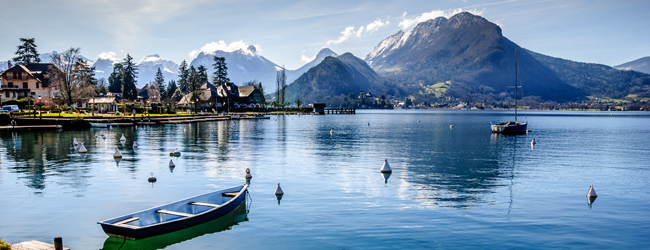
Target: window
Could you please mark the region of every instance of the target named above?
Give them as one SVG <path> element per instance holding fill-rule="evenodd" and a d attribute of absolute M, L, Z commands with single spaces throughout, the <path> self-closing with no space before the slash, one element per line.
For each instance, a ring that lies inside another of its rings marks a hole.
<path fill-rule="evenodd" d="M 9 82 L 8 85 L 9 88 L 13 88 L 13 82 Z"/>
<path fill-rule="evenodd" d="M 23 85 L 23 89 L 28 89 L 28 83 L 27 82 L 23 82 L 22 85 Z"/>
<path fill-rule="evenodd" d="M 38 90 L 39 86 L 39 82 L 36 82 L 36 87 Z"/>
<path fill-rule="evenodd" d="M 10 96 L 9 92 L 5 92 L 5 96 L 7 97 L 11 97 Z"/>
<path fill-rule="evenodd" d="M 31 95 L 34 96 L 36 95 L 35 92 L 31 92 Z"/>

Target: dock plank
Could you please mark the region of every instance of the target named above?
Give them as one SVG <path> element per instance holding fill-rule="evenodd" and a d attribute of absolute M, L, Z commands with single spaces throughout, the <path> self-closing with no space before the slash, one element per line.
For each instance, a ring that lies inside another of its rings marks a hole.
<path fill-rule="evenodd" d="M 30 240 L 32 241 L 20 242 L 22 243 L 13 244 L 11 247 L 12 250 L 51 250 L 55 249 L 54 245 L 52 244 L 47 243 L 34 240 Z M 70 248 L 65 248 L 65 247 L 62 249 L 66 250 L 70 250 Z"/>

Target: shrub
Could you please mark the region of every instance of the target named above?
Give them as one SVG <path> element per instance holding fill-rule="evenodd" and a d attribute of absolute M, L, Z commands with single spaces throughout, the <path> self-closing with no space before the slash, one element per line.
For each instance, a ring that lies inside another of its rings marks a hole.
<path fill-rule="evenodd" d="M 0 240 L 0 250 L 11 250 L 11 246 L 9 244 L 2 240 Z"/>

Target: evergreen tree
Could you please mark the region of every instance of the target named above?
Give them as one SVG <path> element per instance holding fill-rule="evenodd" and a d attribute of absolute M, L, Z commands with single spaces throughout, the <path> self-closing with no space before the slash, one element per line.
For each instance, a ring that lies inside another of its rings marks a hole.
<path fill-rule="evenodd" d="M 167 96 L 168 97 L 172 97 L 178 88 L 176 82 L 177 81 L 171 80 L 168 84 L 167 86 L 167 90 L 165 92 Z"/>
<path fill-rule="evenodd" d="M 188 66 L 185 60 L 183 60 L 179 67 L 179 75 L 178 73 L 179 79 L 179 88 L 183 94 L 188 93 L 189 91 L 188 83 L 189 73 Z"/>
<path fill-rule="evenodd" d="M 117 63 L 113 65 L 113 71 L 110 75 L 108 79 L 109 84 L 108 89 L 109 92 L 114 93 L 120 93 L 122 92 L 123 80 L 122 82 L 123 76 L 123 67 L 122 63 Z"/>
<path fill-rule="evenodd" d="M 128 53 L 127 56 L 124 60 L 122 64 L 123 64 L 123 88 L 122 95 L 124 99 L 131 100 L 135 100 L 137 97 L 137 90 L 136 86 L 137 82 L 136 78 L 137 78 L 138 69 L 134 62 L 132 57 Z"/>
<path fill-rule="evenodd" d="M 162 72 L 160 68 L 158 68 L 155 79 L 156 87 L 157 85 L 160 95 L 161 99 L 166 96 L 166 92 L 165 94 L 166 89 L 164 77 Z"/>
<path fill-rule="evenodd" d="M 227 68 L 225 60 L 226 60 L 225 57 L 220 57 L 214 56 L 214 59 L 215 63 L 213 64 L 215 71 L 214 70 L 213 82 L 215 85 L 219 85 L 230 81 L 228 77 L 227 76 Z"/>
<path fill-rule="evenodd" d="M 194 102 L 195 110 L 196 110 L 197 105 L 199 105 L 200 98 L 202 93 L 200 90 L 201 82 L 200 81 L 202 77 L 201 76 L 202 74 L 193 67 L 195 66 L 191 66 L 189 72 L 188 85 L 189 89 L 192 94 L 192 96 L 191 101 Z"/>
<path fill-rule="evenodd" d="M 26 65 L 30 63 L 39 63 L 40 61 L 39 55 L 36 48 L 35 39 L 33 38 L 20 38 L 21 43 L 23 44 L 19 45 L 17 51 L 15 52 L 16 56 L 12 59 L 18 64 Z"/>
<path fill-rule="evenodd" d="M 197 68 L 197 69 L 199 76 L 199 80 L 200 84 L 202 84 L 207 81 L 208 81 L 208 76 L 207 69 L 203 66 L 202 65 Z"/>

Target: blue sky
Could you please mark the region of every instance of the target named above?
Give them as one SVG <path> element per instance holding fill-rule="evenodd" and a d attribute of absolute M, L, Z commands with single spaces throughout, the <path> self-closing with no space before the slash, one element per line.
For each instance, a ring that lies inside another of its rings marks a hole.
<path fill-rule="evenodd" d="M 261 55 L 278 64 L 293 70 L 300 67 L 323 47 L 328 47 L 340 54 L 350 52 L 362 58 L 383 39 L 400 30 L 412 29 L 414 24 L 429 17 L 448 16 L 459 10 L 477 13 L 502 27 L 504 35 L 521 46 L 544 54 L 576 61 L 600 63 L 612 66 L 650 55 L 650 1 L 603 1 L 537 0 L 479 1 L 475 0 L 409 1 L 263 1 L 149 0 L 145 1 L 115 0 L 90 1 L 86 0 L 51 1 L 23 0 L 1 0 L 0 62 L 12 58 L 20 37 L 35 37 L 40 52 L 62 51 L 70 47 L 80 47 L 83 55 L 95 61 L 100 54 L 121 59 L 129 52 L 139 62 L 145 55 L 156 54 L 178 63 L 184 59 L 189 61 L 201 49 L 229 48 L 234 49 L 248 45 L 255 45 Z"/>

